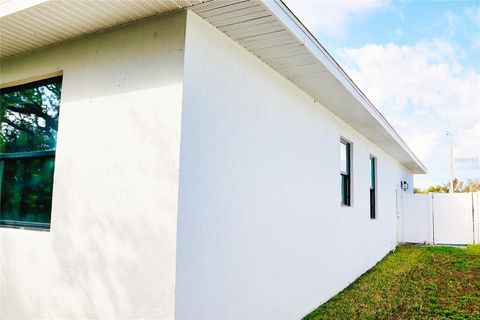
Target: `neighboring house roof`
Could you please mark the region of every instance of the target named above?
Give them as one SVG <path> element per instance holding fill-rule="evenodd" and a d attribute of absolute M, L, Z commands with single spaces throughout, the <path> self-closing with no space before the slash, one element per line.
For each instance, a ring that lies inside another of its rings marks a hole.
<path fill-rule="evenodd" d="M 125 2 L 117 1 L 96 1 L 90 0 L 76 1 L 30 0 L 0 0 L 0 57 L 4 58 L 32 50 L 60 43 L 65 41 L 151 16 L 189 8 L 269 65 L 344 121 L 381 148 L 414 173 L 426 173 L 426 168 L 410 149 L 394 129 L 329 54 L 281 0 L 213 0 L 209 1 L 193 0 L 141 0 Z"/>

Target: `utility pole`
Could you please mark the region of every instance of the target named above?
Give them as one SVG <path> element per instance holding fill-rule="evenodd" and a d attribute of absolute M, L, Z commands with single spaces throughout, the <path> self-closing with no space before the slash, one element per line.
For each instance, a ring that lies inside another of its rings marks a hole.
<path fill-rule="evenodd" d="M 449 193 L 452 193 L 453 195 L 454 189 L 453 183 L 454 181 L 454 167 L 453 148 L 453 135 L 451 132 L 447 131 L 445 135 L 450 136 L 450 186 Z"/>

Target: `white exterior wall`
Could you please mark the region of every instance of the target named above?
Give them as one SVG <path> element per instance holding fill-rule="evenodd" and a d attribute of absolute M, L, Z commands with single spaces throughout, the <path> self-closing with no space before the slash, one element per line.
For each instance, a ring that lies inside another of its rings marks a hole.
<path fill-rule="evenodd" d="M 177 249 L 176 318 L 300 318 L 338 292 L 371 267 L 396 245 L 396 224 L 395 207 L 396 187 L 402 179 L 412 185 L 412 174 L 366 139 L 265 64 L 193 13 L 189 11 L 187 21 L 183 100 Z M 353 142 L 353 207 L 340 207 L 340 135 Z M 377 187 L 378 219 L 371 221 L 369 215 L 369 154 L 377 156 Z"/>
<path fill-rule="evenodd" d="M 63 70 L 63 81 L 54 182 L 52 219 L 50 232 L 45 232 L 0 228 L 0 252 L 1 272 L 0 318 L 7 319 L 73 318 L 94 319 L 172 318 L 174 314 L 176 232 L 182 86 L 185 13 L 151 19 L 42 50 L 3 60 L 1 67 L 1 83 L 19 81 Z"/>

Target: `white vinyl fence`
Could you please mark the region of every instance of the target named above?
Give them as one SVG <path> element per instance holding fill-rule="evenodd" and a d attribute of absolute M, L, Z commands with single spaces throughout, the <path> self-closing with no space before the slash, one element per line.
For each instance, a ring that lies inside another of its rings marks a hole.
<path fill-rule="evenodd" d="M 479 231 L 480 227 L 479 210 L 479 192 L 474 193 L 458 193 L 450 194 L 438 193 L 423 195 L 425 194 L 403 194 L 400 199 L 399 208 L 401 229 L 400 227 L 400 241 L 404 243 L 452 244 L 459 245 L 479 243 L 480 241 Z"/>

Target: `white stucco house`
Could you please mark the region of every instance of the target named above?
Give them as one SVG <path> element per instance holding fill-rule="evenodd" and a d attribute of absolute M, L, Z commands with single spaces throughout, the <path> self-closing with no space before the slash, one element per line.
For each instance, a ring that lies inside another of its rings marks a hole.
<path fill-rule="evenodd" d="M 1 98 L 0 197 L 0 319 L 167 319 L 300 318 L 336 294 L 397 246 L 397 198 L 400 192 L 411 192 L 413 174 L 427 171 L 393 128 L 325 50 L 281 1 L 232 0 L 218 1 L 180 0 L 88 1 L 17 0 L 0 2 Z"/>

